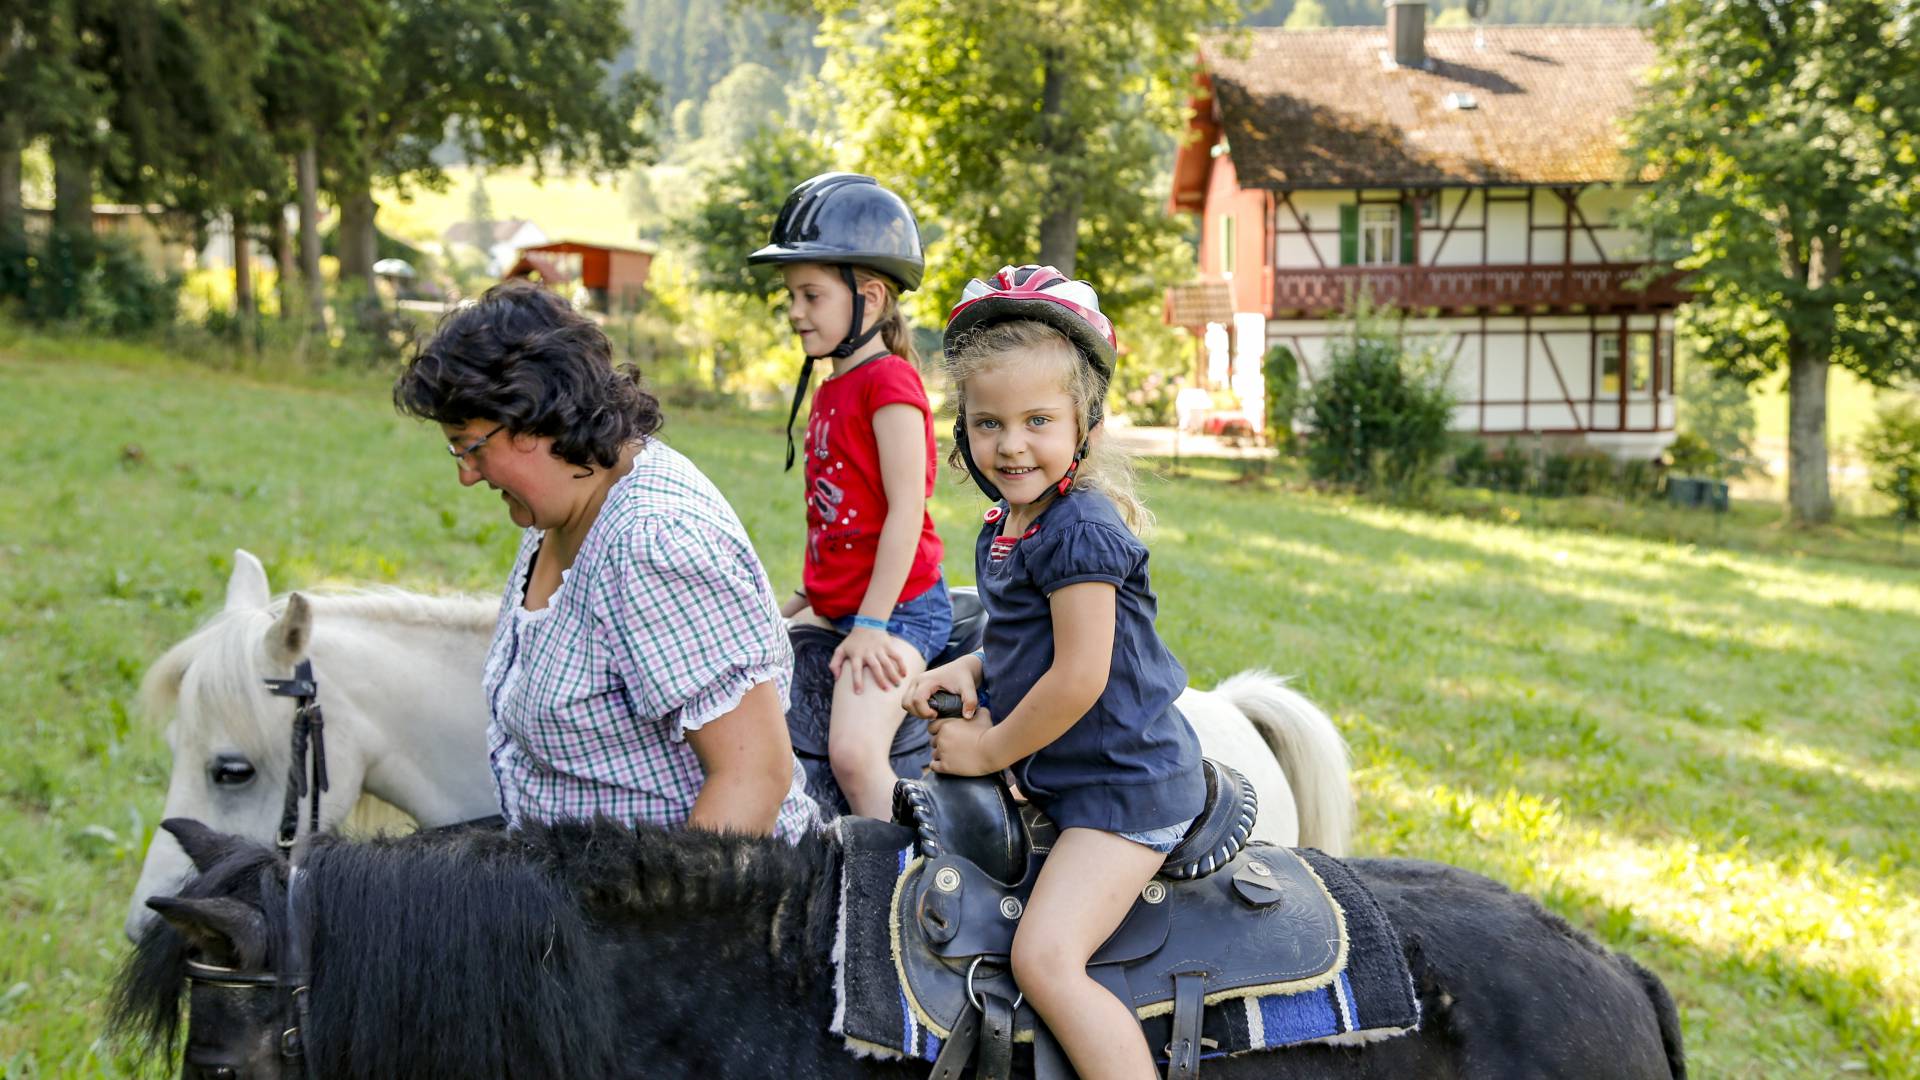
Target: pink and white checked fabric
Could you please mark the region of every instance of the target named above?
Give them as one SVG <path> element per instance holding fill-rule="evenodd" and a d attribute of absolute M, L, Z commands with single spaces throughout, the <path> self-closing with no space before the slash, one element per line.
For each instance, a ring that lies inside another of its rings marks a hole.
<path fill-rule="evenodd" d="M 752 686 L 773 680 L 784 709 L 793 666 L 790 645 L 765 572 L 735 512 L 707 477 L 675 450 L 654 439 L 637 457 L 632 470 L 613 485 L 572 567 L 545 609 L 531 613 L 521 607 L 527 571 L 543 533 L 526 529 L 508 582 L 485 670 L 484 687 L 490 708 L 489 749 L 503 813 L 510 822 L 605 817 L 674 826 L 686 822 L 705 775 L 684 735 L 731 711 Z M 790 788 L 776 823 L 775 834 L 792 841 L 820 825 L 796 758 Z"/>

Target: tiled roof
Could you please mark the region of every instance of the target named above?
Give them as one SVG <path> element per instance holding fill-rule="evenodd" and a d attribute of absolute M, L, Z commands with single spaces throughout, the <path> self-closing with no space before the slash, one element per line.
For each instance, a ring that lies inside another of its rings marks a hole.
<path fill-rule="evenodd" d="M 1310 30 L 1263 29 L 1210 35 L 1201 49 L 1241 187 L 1275 189 L 1607 182 L 1625 177 L 1618 122 L 1632 109 L 1642 73 L 1654 56 L 1645 33 L 1632 27 L 1493 27 L 1426 30 L 1427 69 L 1393 66 L 1383 26 Z"/>
<path fill-rule="evenodd" d="M 1166 293 L 1164 319 L 1168 325 L 1199 329 L 1210 323 L 1230 324 L 1233 320 L 1233 300 L 1229 285 L 1224 282 L 1201 281 L 1169 287 Z"/>

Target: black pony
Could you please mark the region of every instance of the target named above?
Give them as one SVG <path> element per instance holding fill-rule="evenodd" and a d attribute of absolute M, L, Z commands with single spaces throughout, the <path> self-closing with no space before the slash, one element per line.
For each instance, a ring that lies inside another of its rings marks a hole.
<path fill-rule="evenodd" d="M 305 1074 L 315 1077 L 839 1077 L 924 1078 L 927 1065 L 853 1058 L 829 1032 L 840 849 L 831 839 L 800 844 L 598 823 L 420 835 L 362 842 L 321 835 L 303 848 L 296 904 L 311 977 L 301 1022 Z M 1418 1032 L 1361 1047 L 1303 1046 L 1204 1063 L 1207 1077 L 1465 1078 L 1562 1077 L 1664 1080 L 1686 1074 L 1675 1007 L 1658 979 L 1630 959 L 1607 951 L 1531 901 L 1486 878 L 1443 864 L 1397 860 L 1351 861 L 1399 930 L 1425 1016 Z M 201 871 L 180 896 L 149 901 L 164 917 L 139 943 L 119 978 L 114 1024 L 157 1051 L 174 1052 L 188 959 L 232 970 L 237 981 L 271 974 L 287 963 L 287 864 L 271 848 L 176 819 L 165 823 Z M 194 983 L 184 1075 L 216 1078 L 285 1076 L 281 994 Z"/>

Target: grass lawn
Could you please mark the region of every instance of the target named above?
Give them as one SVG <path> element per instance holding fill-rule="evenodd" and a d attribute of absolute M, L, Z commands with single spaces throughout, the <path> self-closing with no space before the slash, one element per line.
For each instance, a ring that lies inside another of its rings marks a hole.
<path fill-rule="evenodd" d="M 1145 483 L 1162 525 L 1151 537 L 1164 631 L 1200 686 L 1256 664 L 1289 673 L 1334 715 L 1355 749 L 1360 852 L 1438 858 L 1484 871 L 1528 892 L 1661 974 L 1679 1002 L 1696 1077 L 1920 1076 L 1920 572 L 1879 557 L 1884 537 L 1770 544 L 1761 524 L 1732 515 L 1725 545 L 1645 539 L 1595 527 L 1605 506 L 1557 522 L 1523 504 L 1429 514 L 1284 488 L 1232 484 L 1224 471 Z M 383 581 L 420 589 L 494 591 L 516 540 L 495 498 L 458 488 L 433 430 L 395 417 L 379 379 L 265 380 L 118 349 L 0 336 L 0 823 L 0 1076 L 123 1076 L 135 1069 L 101 1040 L 100 999 L 123 948 L 118 927 L 167 783 L 162 736 L 129 713 L 144 665 L 215 610 L 237 545 L 261 555 L 277 588 Z M 798 481 L 781 474 L 777 420 L 672 414 L 667 436 L 703 466 L 735 502 L 781 589 L 797 578 L 801 537 Z M 976 498 L 944 479 L 936 504 L 953 581 L 968 581 Z"/>

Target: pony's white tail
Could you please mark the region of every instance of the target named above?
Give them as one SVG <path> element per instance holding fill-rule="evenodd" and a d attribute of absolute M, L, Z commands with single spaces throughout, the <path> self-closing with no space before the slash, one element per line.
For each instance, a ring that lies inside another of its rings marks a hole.
<path fill-rule="evenodd" d="M 1237 673 L 1213 689 L 1247 716 L 1279 762 L 1294 793 L 1299 824 L 1299 845 L 1314 847 L 1334 856 L 1346 855 L 1352 825 L 1353 803 L 1346 743 L 1327 715 L 1307 698 L 1287 686 L 1287 680 L 1266 670 L 1254 669 Z"/>

